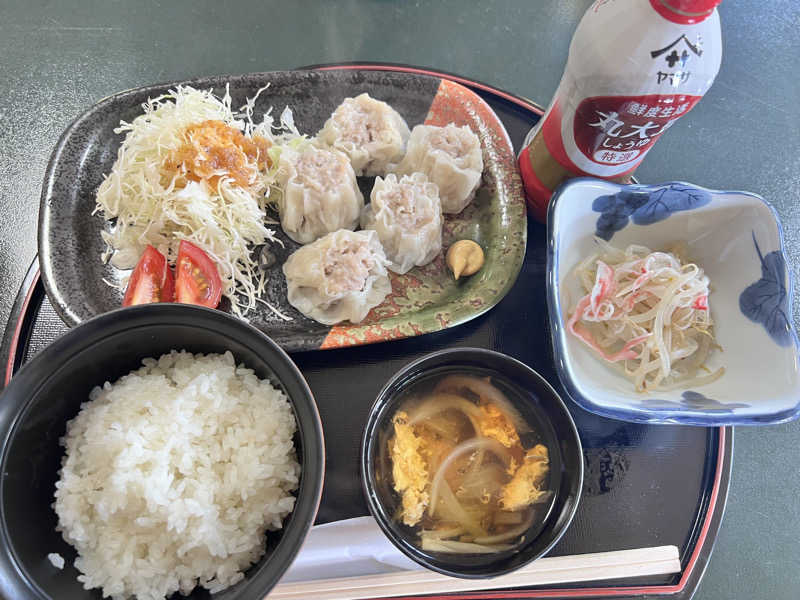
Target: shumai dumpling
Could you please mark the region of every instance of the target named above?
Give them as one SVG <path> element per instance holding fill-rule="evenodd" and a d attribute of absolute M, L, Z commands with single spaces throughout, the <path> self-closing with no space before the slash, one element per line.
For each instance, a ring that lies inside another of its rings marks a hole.
<path fill-rule="evenodd" d="M 391 291 L 391 286 L 386 268 L 387 260 L 376 232 L 339 230 L 302 247 L 289 256 L 282 268 L 287 282 L 289 303 L 306 316 L 326 325 L 331 325 L 346 320 L 357 323 L 364 319 L 370 309 L 380 304 Z"/>
<path fill-rule="evenodd" d="M 363 196 L 358 187 L 356 177 L 347 157 L 337 150 L 318 148 L 309 143 L 299 148 L 283 147 L 281 151 L 276 179 L 282 191 L 278 204 L 282 229 L 294 241 L 304 244 L 309 243 L 329 233 L 342 229 L 355 229 L 364 203 Z"/>
<path fill-rule="evenodd" d="M 317 139 L 321 142 L 345 153 L 349 158 L 356 175 L 382 175 L 386 173 L 389 164 L 396 163 L 402 159 L 410 133 L 408 126 L 399 113 L 386 103 L 372 98 L 365 92 L 354 98 L 347 98 L 337 107 L 318 134 Z"/>
<path fill-rule="evenodd" d="M 467 126 L 458 127 L 452 123 L 444 127 L 421 125 L 414 127 L 408 142 L 406 155 L 399 165 L 394 169 L 398 174 L 423 173 L 438 186 L 443 213 L 459 213 L 469 204 L 480 184 L 483 170 L 483 161 L 480 140 L 476 134 Z"/>
<path fill-rule="evenodd" d="M 388 174 L 385 179 L 377 176 L 371 194 L 371 203 L 365 207 L 361 217 L 361 228 L 376 231 L 389 261 L 388 268 L 402 275 L 414 267 L 428 264 L 440 253 L 442 245 L 442 213 L 437 186 L 429 181 L 423 173 L 402 176 L 399 180 L 395 174 Z"/>

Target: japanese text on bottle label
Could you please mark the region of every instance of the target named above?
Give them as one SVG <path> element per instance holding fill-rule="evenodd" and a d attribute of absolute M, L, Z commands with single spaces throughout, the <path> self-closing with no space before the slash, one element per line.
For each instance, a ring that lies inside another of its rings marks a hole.
<path fill-rule="evenodd" d="M 661 134 L 665 131 L 681 116 L 692 108 L 700 98 L 684 95 L 649 95 L 634 97 L 594 97 L 583 100 L 577 108 L 574 121 L 574 139 L 579 150 L 588 158 L 597 164 L 612 165 L 627 163 L 646 153 Z"/>

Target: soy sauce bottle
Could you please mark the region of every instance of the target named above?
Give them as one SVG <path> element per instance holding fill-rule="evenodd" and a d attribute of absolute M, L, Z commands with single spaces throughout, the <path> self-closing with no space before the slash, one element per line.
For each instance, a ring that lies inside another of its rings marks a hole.
<path fill-rule="evenodd" d="M 519 158 L 519 165 L 530 209 L 535 218 L 545 223 L 549 200 L 553 190 L 566 179 L 578 176 L 590 176 L 626 182 L 658 138 L 701 99 L 716 78 L 721 62 L 720 20 L 716 8 L 721 0 L 596 0 L 581 20 L 571 42 L 567 64 L 559 86 L 544 116 L 528 134 Z"/>

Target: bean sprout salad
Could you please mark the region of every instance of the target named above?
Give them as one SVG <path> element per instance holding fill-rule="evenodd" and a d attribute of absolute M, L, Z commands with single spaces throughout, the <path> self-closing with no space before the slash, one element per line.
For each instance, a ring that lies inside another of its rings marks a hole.
<path fill-rule="evenodd" d="M 679 259 L 680 249 L 669 252 L 655 252 L 644 246 L 630 245 L 622 251 L 597 238 L 601 251 L 588 257 L 577 266 L 575 274 L 585 295 L 580 298 L 567 323 L 568 331 L 632 380 L 637 391 L 667 390 L 679 387 L 704 385 L 717 379 L 725 372 L 723 367 L 712 372 L 705 364 L 710 351 L 719 346 L 714 342 L 712 321 L 709 308 L 709 279 L 698 265 Z"/>

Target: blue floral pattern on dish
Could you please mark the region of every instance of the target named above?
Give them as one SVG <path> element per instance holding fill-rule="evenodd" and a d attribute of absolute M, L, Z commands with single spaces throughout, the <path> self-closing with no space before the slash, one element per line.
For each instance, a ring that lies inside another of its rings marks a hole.
<path fill-rule="evenodd" d="M 601 213 L 596 224 L 596 235 L 609 242 L 615 233 L 625 228 L 631 220 L 635 225 L 649 225 L 666 219 L 674 212 L 690 210 L 708 204 L 711 200 L 711 195 L 708 191 L 680 183 L 674 183 L 653 189 L 630 187 L 622 189 L 616 193 L 597 197 L 592 204 L 592 210 Z"/>
<path fill-rule="evenodd" d="M 739 304 L 741 312 L 750 320 L 763 325 L 765 329 L 775 342 L 781 346 L 789 346 L 792 342 L 792 329 L 788 318 L 789 310 L 789 300 L 786 289 L 785 280 L 786 267 L 784 255 L 779 251 L 773 251 L 763 255 L 756 239 L 754 231 L 752 237 L 761 266 L 762 275 L 760 279 L 746 288 L 739 297 Z"/>
<path fill-rule="evenodd" d="M 707 397 L 701 393 L 693 391 L 683 391 L 682 398 L 679 402 L 669 400 L 653 399 L 647 400 L 639 404 L 641 408 L 649 410 L 700 410 L 711 413 L 733 413 L 734 409 L 749 408 L 749 404 L 737 403 L 722 403 L 718 401 Z"/>

